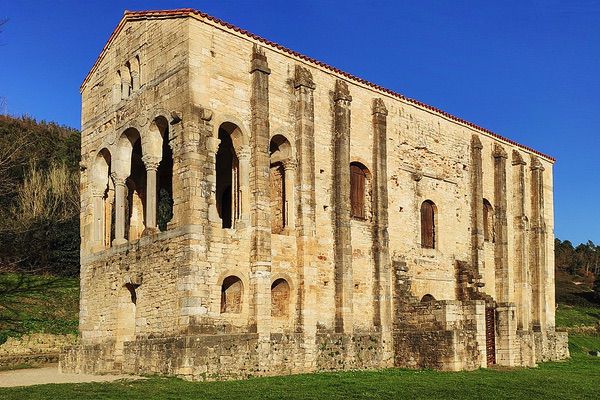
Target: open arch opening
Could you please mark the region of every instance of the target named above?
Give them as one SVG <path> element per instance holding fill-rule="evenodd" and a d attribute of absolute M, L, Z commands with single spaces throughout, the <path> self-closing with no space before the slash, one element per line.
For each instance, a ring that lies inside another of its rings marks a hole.
<path fill-rule="evenodd" d="M 491 242 L 495 242 L 494 231 L 494 213 L 493 208 L 491 204 L 487 199 L 483 199 L 483 227 L 484 241 Z"/>
<path fill-rule="evenodd" d="M 290 201 L 293 195 L 292 191 L 293 185 L 291 155 L 291 146 L 288 140 L 282 135 L 275 135 L 270 142 L 270 179 L 271 201 L 271 225 L 272 233 L 278 234 L 283 232 L 286 227 L 290 226 Z"/>
<path fill-rule="evenodd" d="M 112 156 L 108 149 L 104 148 L 97 154 L 94 166 L 93 182 L 92 183 L 94 190 L 99 198 L 94 200 L 94 240 L 103 248 L 110 247 L 114 236 L 114 204 L 115 194 L 113 181 L 110 177 L 112 170 Z"/>
<path fill-rule="evenodd" d="M 173 208 L 174 204 L 173 197 L 173 152 L 170 143 L 170 133 L 168 121 L 163 117 L 157 117 L 155 121 L 156 126 L 160 133 L 162 138 L 161 159 L 157 172 L 157 219 L 156 217 L 158 228 L 162 231 L 167 230 L 167 224 L 173 219 Z"/>
<path fill-rule="evenodd" d="M 434 203 L 430 200 L 427 200 L 422 203 L 421 208 L 421 247 L 424 248 L 435 249 L 438 240 L 437 235 L 437 229 L 436 225 L 437 221 L 437 209 Z"/>
<path fill-rule="evenodd" d="M 436 300 L 434 296 L 430 294 L 425 294 L 421 299 L 420 301 L 423 303 L 431 302 Z"/>
<path fill-rule="evenodd" d="M 222 228 L 233 228 L 241 213 L 240 171 L 240 165 L 238 152 L 240 148 L 241 132 L 235 124 L 226 122 L 219 127 L 218 136 L 220 141 L 216 155 L 216 205 L 218 214 L 222 222 Z"/>
<path fill-rule="evenodd" d="M 126 222 L 125 227 L 126 239 L 131 240 L 135 240 L 140 238 L 145 228 L 145 214 L 146 192 L 146 170 L 142 158 L 142 152 L 141 141 L 139 135 L 132 146 L 130 175 L 126 180 Z"/>
<path fill-rule="evenodd" d="M 241 313 L 242 309 L 243 289 L 243 283 L 239 277 L 232 275 L 224 278 L 221 288 L 221 302 L 220 309 L 221 313 Z"/>

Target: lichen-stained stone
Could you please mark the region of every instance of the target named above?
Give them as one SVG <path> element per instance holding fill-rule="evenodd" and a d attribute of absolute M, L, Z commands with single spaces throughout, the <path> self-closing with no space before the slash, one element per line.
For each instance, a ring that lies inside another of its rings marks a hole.
<path fill-rule="evenodd" d="M 326 370 L 399 367 L 457 370 L 485 367 L 491 363 L 531 366 L 540 361 L 567 358 L 566 335 L 554 330 L 554 295 L 552 158 L 448 114 L 362 80 L 192 9 L 126 13 L 82 85 L 81 264 L 80 341 L 62 356 L 61 368 L 72 371 L 170 374 L 196 380 L 225 379 Z M 360 166 L 360 179 L 354 182 L 349 165 Z"/>

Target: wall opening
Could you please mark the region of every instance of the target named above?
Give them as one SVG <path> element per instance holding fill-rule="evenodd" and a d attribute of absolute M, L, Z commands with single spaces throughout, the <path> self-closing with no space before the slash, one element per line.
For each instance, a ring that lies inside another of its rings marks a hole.
<path fill-rule="evenodd" d="M 278 234 L 283 233 L 285 228 L 291 225 L 290 216 L 290 206 L 293 194 L 293 183 L 291 156 L 291 146 L 288 140 L 282 135 L 277 134 L 270 140 L 270 173 L 271 207 L 271 225 L 272 233 Z"/>
<path fill-rule="evenodd" d="M 101 200 L 99 206 L 94 205 L 95 231 L 93 235 L 95 241 L 97 240 L 102 247 L 107 248 L 111 246 L 111 242 L 114 237 L 111 237 L 111 233 L 114 229 L 112 225 L 111 217 L 114 212 L 114 185 L 111 178 L 112 166 L 112 157 L 108 149 L 104 148 L 97 155 L 95 164 L 92 184 L 94 188 L 101 196 Z"/>
<path fill-rule="evenodd" d="M 436 233 L 437 228 L 436 225 L 436 216 L 437 212 L 435 204 L 431 200 L 427 200 L 422 203 L 421 208 L 421 248 L 428 248 L 432 249 L 436 248 L 436 244 L 438 239 Z"/>
<path fill-rule="evenodd" d="M 234 124 L 228 123 L 223 123 L 219 129 L 218 136 L 220 140 L 216 156 L 216 205 L 218 214 L 222 222 L 222 228 L 233 228 L 235 220 L 239 219 L 241 202 L 240 197 L 239 161 L 234 144 L 232 133 L 239 129 Z"/>
<path fill-rule="evenodd" d="M 288 318 L 290 314 L 290 288 L 288 283 L 285 279 L 281 278 L 274 281 L 271 286 L 271 313 L 272 317 L 277 318 Z"/>
<path fill-rule="evenodd" d="M 436 300 L 434 296 L 430 294 L 427 294 L 423 296 L 420 301 L 423 303 L 431 302 Z"/>
<path fill-rule="evenodd" d="M 126 181 L 126 222 L 125 229 L 126 239 L 131 240 L 135 240 L 140 238 L 145 227 L 146 180 L 146 170 L 142 158 L 142 150 L 140 137 L 133 144 L 131 159 L 131 172 Z"/>
<path fill-rule="evenodd" d="M 286 223 L 286 204 L 285 181 L 285 171 L 281 163 L 276 163 L 271 165 L 270 170 L 271 206 L 271 225 L 272 233 L 278 234 L 282 232 L 287 224 Z"/>
<path fill-rule="evenodd" d="M 173 152 L 170 143 L 170 134 L 168 121 L 163 117 L 158 117 L 155 122 L 161 134 L 162 140 L 162 157 L 157 172 L 157 223 L 159 230 L 163 231 L 167 230 L 167 224 L 173 219 L 173 208 L 174 204 L 173 197 Z"/>
<path fill-rule="evenodd" d="M 493 207 L 487 199 L 483 199 L 483 227 L 484 241 L 493 242 L 495 241 L 494 228 L 494 214 Z"/>
<path fill-rule="evenodd" d="M 368 183 L 369 171 L 363 164 L 356 162 L 352 162 L 350 165 L 350 195 L 351 217 L 355 219 L 364 220 L 368 219 L 368 208 L 369 202 L 367 197 L 368 191 Z"/>
<path fill-rule="evenodd" d="M 224 278 L 221 289 L 221 303 L 220 307 L 221 313 L 241 313 L 242 309 L 243 287 L 241 279 L 234 275 Z"/>

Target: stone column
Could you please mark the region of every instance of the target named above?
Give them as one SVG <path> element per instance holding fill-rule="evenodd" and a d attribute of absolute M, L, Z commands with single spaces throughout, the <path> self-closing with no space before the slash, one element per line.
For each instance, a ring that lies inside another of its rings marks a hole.
<path fill-rule="evenodd" d="M 496 340 L 496 362 L 498 365 L 511 366 L 516 366 L 516 357 L 519 350 L 518 348 L 516 331 L 517 327 L 515 313 L 515 307 L 514 303 L 499 303 L 496 308 L 497 321 L 496 322 L 496 330 L 498 334 Z"/>
<path fill-rule="evenodd" d="M 286 160 L 283 162 L 284 174 L 284 194 L 286 203 L 285 206 L 285 215 L 286 219 L 285 224 L 285 229 L 288 231 L 295 229 L 295 195 L 294 190 L 296 182 L 295 177 L 296 163 L 292 160 Z"/>
<path fill-rule="evenodd" d="M 483 262 L 484 258 L 483 251 L 484 246 L 483 209 L 483 180 L 482 157 L 482 145 L 480 140 L 477 135 L 473 135 L 471 142 L 471 232 L 472 262 L 472 266 L 479 275 L 483 272 Z"/>
<path fill-rule="evenodd" d="M 544 199 L 543 176 L 544 169 L 538 158 L 532 156 L 531 167 L 531 244 L 530 250 L 531 258 L 532 280 L 532 320 L 534 330 L 545 330 L 546 320 L 545 316 L 546 312 L 545 289 L 546 291 L 546 227 L 544 217 Z"/>
<path fill-rule="evenodd" d="M 391 337 L 391 306 L 392 302 L 391 293 L 391 263 L 389 251 L 388 212 L 387 167 L 387 118 L 388 112 L 382 99 L 377 98 L 373 100 L 372 109 L 373 135 L 373 197 L 372 201 L 373 207 L 373 249 L 374 271 L 374 326 L 379 328 L 382 333 L 382 341 L 388 357 L 392 360 Z"/>
<path fill-rule="evenodd" d="M 268 79 L 270 72 L 264 51 L 254 44 L 250 71 L 252 79 L 251 108 L 251 133 L 250 144 L 251 150 L 250 173 L 250 188 L 253 195 L 250 208 L 252 232 L 251 236 L 250 273 L 251 310 L 250 323 L 251 330 L 255 330 L 259 335 L 259 353 L 262 364 L 268 356 L 269 346 L 271 310 L 271 232 L 270 209 L 270 186 L 269 182 L 270 166 L 269 144 L 270 140 L 269 107 L 269 92 Z"/>
<path fill-rule="evenodd" d="M 496 144 L 493 151 L 494 163 L 494 189 L 495 211 L 495 240 L 494 247 L 495 269 L 496 295 L 496 301 L 502 303 L 511 301 L 511 285 L 513 278 L 508 266 L 508 238 L 507 215 L 506 174 L 506 167 L 507 153 L 502 147 Z"/>
<path fill-rule="evenodd" d="M 146 183 L 146 212 L 145 219 L 146 217 L 144 235 L 156 232 L 157 228 L 157 170 L 160 162 L 160 158 L 155 156 L 143 155 L 142 160 L 146 169 L 147 178 Z"/>
<path fill-rule="evenodd" d="M 373 131 L 373 191 L 373 240 L 374 274 L 375 281 L 374 290 L 374 326 L 389 325 L 390 312 L 389 297 L 389 249 L 388 222 L 387 173 L 387 153 L 386 149 L 387 133 L 387 118 L 388 112 L 382 99 L 373 99 L 372 109 Z"/>
<path fill-rule="evenodd" d="M 127 243 L 125 236 L 125 198 L 126 194 L 125 183 L 126 177 L 121 176 L 114 172 L 111 174 L 115 187 L 115 237 L 113 241 L 113 245 L 119 245 Z"/>
<path fill-rule="evenodd" d="M 124 99 L 128 98 L 131 92 L 131 85 L 130 74 L 127 68 L 122 68 L 121 79 L 121 99 Z"/>
<path fill-rule="evenodd" d="M 303 333 L 305 368 L 309 369 L 314 368 L 316 357 L 316 307 L 317 270 L 315 260 L 315 253 L 317 247 L 315 213 L 316 202 L 315 191 L 315 158 L 314 135 L 314 99 L 313 94 L 315 87 L 312 76 L 309 70 L 296 64 L 295 71 L 295 78 L 293 83 L 295 98 L 295 137 L 297 161 L 298 162 L 295 176 L 296 194 L 295 204 L 297 213 L 296 218 L 298 281 L 298 293 L 296 330 Z"/>
<path fill-rule="evenodd" d="M 525 209 L 526 190 L 525 181 L 525 162 L 518 151 L 513 150 L 512 156 L 513 174 L 513 194 L 515 215 L 514 220 L 515 244 L 515 253 L 514 266 L 515 274 L 516 298 L 517 328 L 520 330 L 531 330 L 531 287 L 529 275 L 527 234 L 528 226 L 528 220 L 526 216 Z"/>
<path fill-rule="evenodd" d="M 334 227 L 335 283 L 336 306 L 335 329 L 337 333 L 353 333 L 353 292 L 350 202 L 350 121 L 351 115 L 350 108 L 351 98 L 346 81 L 336 80 L 334 95 L 333 169 L 333 182 L 332 191 Z"/>
<path fill-rule="evenodd" d="M 139 89 L 140 85 L 140 80 L 139 73 L 136 71 L 132 70 L 131 73 L 132 91 L 136 91 Z"/>
<path fill-rule="evenodd" d="M 249 226 L 249 216 L 250 212 L 249 208 L 250 202 L 250 187 L 249 180 L 250 158 L 250 150 L 245 146 L 240 149 L 238 156 L 239 167 L 238 169 L 239 189 L 240 207 L 238 219 L 236 223 L 236 228 L 241 229 Z"/>
<path fill-rule="evenodd" d="M 104 211 L 103 192 L 99 189 L 93 188 L 91 192 L 92 196 L 93 214 L 93 219 L 91 241 L 91 251 L 94 252 L 102 250 L 104 247 L 104 234 L 105 230 L 104 221 Z"/>

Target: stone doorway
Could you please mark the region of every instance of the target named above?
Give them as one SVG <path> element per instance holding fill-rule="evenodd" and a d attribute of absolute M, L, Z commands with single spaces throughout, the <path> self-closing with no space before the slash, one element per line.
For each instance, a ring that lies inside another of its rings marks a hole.
<path fill-rule="evenodd" d="M 491 307 L 486 307 L 485 317 L 486 325 L 486 345 L 487 365 L 488 367 L 496 364 L 496 350 L 495 337 L 496 327 L 495 308 Z"/>

